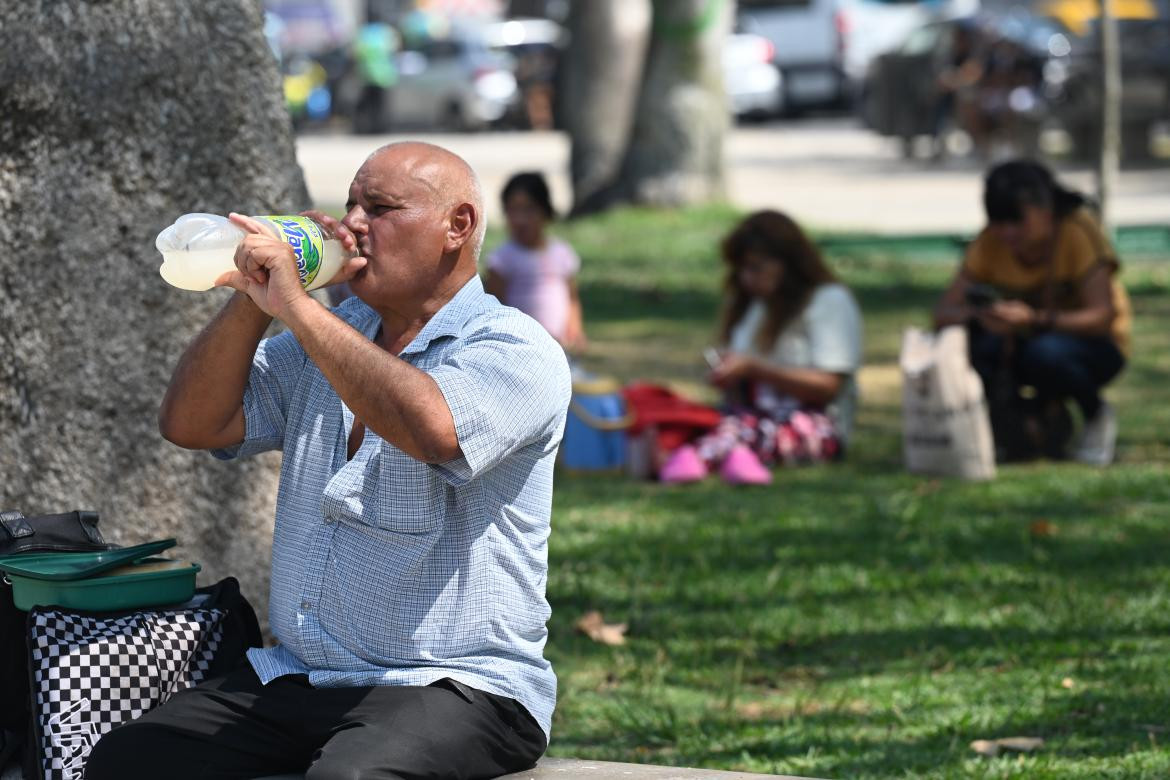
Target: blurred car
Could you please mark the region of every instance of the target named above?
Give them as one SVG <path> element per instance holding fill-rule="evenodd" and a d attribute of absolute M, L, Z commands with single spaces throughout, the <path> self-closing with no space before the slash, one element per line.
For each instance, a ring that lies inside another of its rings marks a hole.
<path fill-rule="evenodd" d="M 549 129 L 559 125 L 554 110 L 557 102 L 555 92 L 558 81 L 558 71 L 568 36 L 564 28 L 550 19 L 536 18 L 513 18 L 486 24 L 483 31 L 485 41 L 492 50 L 506 56 L 513 64 L 513 70 L 521 95 L 516 111 L 509 124 L 530 129 Z"/>
<path fill-rule="evenodd" d="M 515 64 L 510 57 L 489 47 L 484 25 L 454 25 L 446 36 L 407 46 L 398 56 L 398 81 L 393 90 L 390 110 L 394 124 L 465 130 L 483 129 L 502 122 L 518 108 L 520 93 L 513 69 Z"/>
<path fill-rule="evenodd" d="M 909 31 L 937 16 L 957 14 L 977 5 L 978 0 L 739 0 L 736 26 L 740 31 L 763 35 L 774 45 L 776 62 L 782 73 L 786 107 L 795 108 L 852 103 L 871 60 L 879 54 L 899 45 Z"/>
<path fill-rule="evenodd" d="M 724 84 L 730 110 L 733 115 L 740 118 L 761 118 L 779 115 L 784 109 L 783 79 L 780 70 L 775 63 L 775 50 L 771 41 L 762 36 L 749 33 L 737 33 L 728 36 L 724 45 L 721 58 Z"/>
<path fill-rule="evenodd" d="M 1060 19 L 1014 8 L 1002 14 L 983 14 L 976 19 L 958 18 L 927 24 L 913 31 L 898 49 L 875 58 L 864 81 L 861 115 L 865 124 L 883 135 L 901 138 L 907 151 L 916 135 L 936 135 L 941 130 L 939 76 L 952 60 L 958 27 L 973 29 L 978 33 L 984 68 L 1007 57 L 1015 59 L 1017 72 L 1031 76 L 1006 91 L 1001 110 L 1010 113 L 1027 132 L 1038 134 L 1041 123 L 1052 122 L 1067 130 L 1078 153 L 1092 154 L 1098 146 L 1101 106 L 1099 56 L 1095 29 L 1089 24 L 1081 35 L 1068 28 Z M 1130 156 L 1146 154 L 1152 126 L 1170 116 L 1170 20 L 1156 19 L 1119 19 L 1122 59 L 1122 109 L 1123 145 Z M 1038 138 L 1017 138 L 1025 148 L 1036 145 Z"/>
<path fill-rule="evenodd" d="M 1121 63 L 1121 138 L 1123 153 L 1131 157 L 1145 157 L 1150 151 L 1151 134 L 1156 126 L 1170 119 L 1170 15 L 1162 14 L 1152 18 L 1119 18 L 1117 22 Z M 1100 54 L 1096 24 L 1094 19 L 1084 29 L 1083 35 L 1070 35 L 1070 53 L 1065 68 L 1050 73 L 1050 78 L 1060 80 L 1063 100 L 1057 107 L 1057 119 L 1070 135 L 1075 150 L 1084 155 L 1093 154 L 1100 147 L 1100 125 L 1102 98 L 1099 64 Z"/>

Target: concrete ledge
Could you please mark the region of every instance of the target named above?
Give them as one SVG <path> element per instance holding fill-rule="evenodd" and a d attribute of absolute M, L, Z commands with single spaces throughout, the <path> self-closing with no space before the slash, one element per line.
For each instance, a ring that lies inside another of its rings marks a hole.
<path fill-rule="evenodd" d="M 764 777 L 776 780 L 811 780 L 792 776 L 767 775 L 724 771 L 571 759 L 543 758 L 535 769 L 506 776 L 503 780 L 563 780 L 574 777 L 586 777 L 592 780 L 697 780 L 710 777 L 714 780 L 759 780 Z M 9 767 L 0 774 L 0 780 L 20 780 L 21 776 L 17 767 Z M 286 774 L 257 779 L 262 780 L 303 780 L 303 774 Z"/>
<path fill-rule="evenodd" d="M 543 758 L 533 770 L 506 776 L 507 780 L 559 780 L 570 777 L 586 777 L 596 780 L 697 780 L 701 778 L 711 778 L 719 780 L 758 780 L 762 778 L 779 778 L 783 780 L 810 780 L 804 778 L 702 769 L 698 769 L 571 759 Z"/>
<path fill-rule="evenodd" d="M 776 780 L 812 780 L 807 778 L 701 769 L 684 768 L 573 759 L 543 758 L 534 769 L 505 776 L 499 780 L 562 780 L 575 777 L 586 777 L 592 780 L 698 780 L 703 777 L 715 780 L 759 780 L 764 777 Z M 256 780 L 303 780 L 303 776 L 298 773 L 260 778 Z"/>

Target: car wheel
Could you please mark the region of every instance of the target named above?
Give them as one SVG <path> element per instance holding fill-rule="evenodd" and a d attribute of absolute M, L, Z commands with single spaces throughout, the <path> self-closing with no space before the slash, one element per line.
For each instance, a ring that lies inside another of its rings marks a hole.
<path fill-rule="evenodd" d="M 447 104 L 444 110 L 441 124 L 443 128 L 455 132 L 466 132 L 469 128 L 468 123 L 461 106 L 457 100 L 451 100 Z"/>

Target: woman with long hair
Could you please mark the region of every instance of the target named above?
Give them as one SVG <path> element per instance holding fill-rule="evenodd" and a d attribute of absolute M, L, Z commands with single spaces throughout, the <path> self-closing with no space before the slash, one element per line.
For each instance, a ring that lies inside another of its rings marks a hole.
<path fill-rule="evenodd" d="M 1117 277 L 1121 265 L 1084 196 L 1061 185 L 1044 165 L 1028 160 L 1015 160 L 991 168 L 985 180 L 984 197 L 987 225 L 967 250 L 962 266 L 935 309 L 935 326 L 963 324 L 969 327 L 971 361 L 983 380 L 991 405 L 993 429 L 1000 459 L 1015 459 L 1042 453 L 1057 457 L 1066 455 L 1068 415 L 1064 401 L 1071 398 L 1080 410 L 1081 430 L 1069 454 L 1081 462 L 1103 465 L 1113 461 L 1117 427 L 1114 409 L 1102 398 L 1101 389 L 1121 371 L 1125 363 L 1131 325 L 1130 302 Z"/>
<path fill-rule="evenodd" d="M 671 483 L 698 480 L 717 467 L 725 480 L 735 483 L 767 483 L 772 477 L 766 466 L 779 462 L 791 463 L 832 460 L 841 456 L 849 434 L 856 397 L 855 373 L 861 360 L 861 314 L 850 291 L 836 280 L 813 243 L 790 217 L 775 211 L 760 211 L 746 217 L 722 242 L 722 257 L 727 268 L 724 311 L 719 332 L 722 349 L 713 358 L 709 381 L 724 391 L 726 413 L 717 430 L 676 451 L 661 469 L 660 478 Z"/>

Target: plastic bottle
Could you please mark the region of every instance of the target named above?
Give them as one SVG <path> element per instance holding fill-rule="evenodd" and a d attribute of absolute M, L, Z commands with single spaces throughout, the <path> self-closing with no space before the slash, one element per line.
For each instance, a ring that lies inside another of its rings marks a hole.
<path fill-rule="evenodd" d="M 225 272 L 235 270 L 234 251 L 246 233 L 223 216 L 201 213 L 192 213 L 181 216 L 156 237 L 156 247 L 164 257 L 159 272 L 163 279 L 171 285 L 185 290 L 204 291 L 212 288 L 216 279 Z M 338 241 L 326 237 L 317 223 L 308 217 L 275 215 L 251 217 L 269 228 L 274 235 L 290 244 L 295 252 L 302 285 L 306 290 L 313 290 L 326 284 L 337 272 L 347 255 Z"/>

